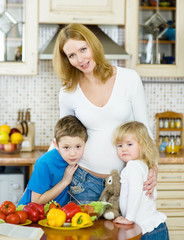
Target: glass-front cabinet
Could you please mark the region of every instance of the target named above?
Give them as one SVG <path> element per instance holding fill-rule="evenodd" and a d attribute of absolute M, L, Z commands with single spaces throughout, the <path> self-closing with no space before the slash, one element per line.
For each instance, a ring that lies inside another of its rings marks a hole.
<path fill-rule="evenodd" d="M 0 3 L 0 75 L 14 75 L 16 74 L 21 75 L 33 75 L 37 73 L 38 55 L 38 40 L 38 4 L 37 0 L 1 0 Z"/>
<path fill-rule="evenodd" d="M 127 61 L 126 66 L 134 68 L 141 76 L 164 77 L 180 77 L 184 76 L 184 37 L 184 0 L 128 0 L 126 8 L 126 41 L 125 39 L 126 51 L 132 56 L 130 61 Z"/>

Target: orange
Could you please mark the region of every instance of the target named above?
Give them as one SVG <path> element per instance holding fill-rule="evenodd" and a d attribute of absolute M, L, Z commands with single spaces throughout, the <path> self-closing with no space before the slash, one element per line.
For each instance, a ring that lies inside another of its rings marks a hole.
<path fill-rule="evenodd" d="M 15 144 L 21 144 L 21 143 L 23 139 L 23 135 L 20 133 L 16 132 L 12 134 L 10 138 L 11 138 L 11 142 Z"/>
<path fill-rule="evenodd" d="M 5 124 L 0 126 L 0 131 L 1 131 L 5 132 L 9 134 L 11 129 L 9 125 Z"/>

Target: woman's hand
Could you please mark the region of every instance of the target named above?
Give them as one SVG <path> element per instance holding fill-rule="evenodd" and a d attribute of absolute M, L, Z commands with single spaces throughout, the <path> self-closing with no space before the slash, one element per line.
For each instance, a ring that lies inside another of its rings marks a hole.
<path fill-rule="evenodd" d="M 113 220 L 114 223 L 127 224 L 132 224 L 135 222 L 131 221 L 130 221 L 122 216 L 120 216 Z"/>
<path fill-rule="evenodd" d="M 159 167 L 155 166 L 150 169 L 149 170 L 148 174 L 147 181 L 144 182 L 143 190 L 144 190 L 148 191 L 146 193 L 147 196 L 148 194 L 150 198 L 153 196 L 154 188 L 155 187 L 157 183 L 158 168 Z"/>

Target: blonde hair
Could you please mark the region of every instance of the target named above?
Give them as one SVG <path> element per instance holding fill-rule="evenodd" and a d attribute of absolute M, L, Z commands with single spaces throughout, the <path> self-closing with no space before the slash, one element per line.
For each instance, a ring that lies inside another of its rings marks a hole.
<path fill-rule="evenodd" d="M 123 140 L 124 137 L 130 134 L 134 136 L 135 136 L 137 142 L 138 142 L 140 150 L 140 158 L 147 164 L 148 168 L 151 168 L 156 165 L 156 162 L 158 162 L 159 156 L 158 150 L 157 150 L 155 142 L 151 138 L 146 127 L 143 123 L 135 121 L 131 121 L 121 125 L 115 130 L 113 137 L 113 144 L 116 145 Z"/>
<path fill-rule="evenodd" d="M 59 32 L 55 45 L 53 55 L 53 66 L 55 71 L 61 80 L 63 85 L 66 91 L 70 91 L 75 90 L 78 84 L 79 80 L 84 74 L 76 68 L 71 65 L 68 59 L 63 50 L 65 43 L 70 39 L 85 41 L 91 50 L 93 55 L 93 60 L 95 61 L 96 65 L 94 69 L 94 76 L 99 78 L 104 84 L 113 74 L 113 67 L 108 62 L 105 58 L 102 44 L 92 31 L 91 31 L 86 27 L 81 24 L 73 23 L 66 26 Z"/>

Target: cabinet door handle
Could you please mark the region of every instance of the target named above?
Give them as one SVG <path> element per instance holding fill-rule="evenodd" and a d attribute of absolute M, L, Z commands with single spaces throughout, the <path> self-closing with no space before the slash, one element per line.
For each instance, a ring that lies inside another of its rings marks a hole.
<path fill-rule="evenodd" d="M 90 18 L 86 18 L 74 17 L 73 20 L 80 21 L 88 21 L 90 22 L 94 19 Z"/>
<path fill-rule="evenodd" d="M 179 203 L 169 203 L 171 204 L 167 203 L 162 203 L 161 206 L 168 207 L 181 207 L 181 204 Z"/>
<path fill-rule="evenodd" d="M 182 179 L 181 176 L 164 176 L 160 178 L 163 179 L 174 179 L 181 180 Z"/>

